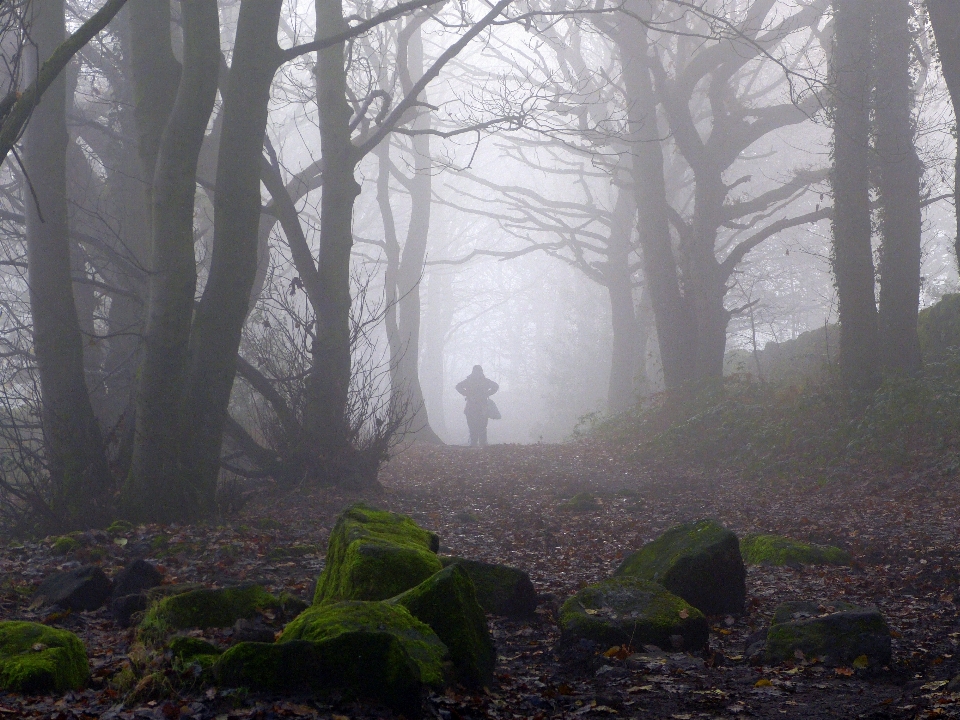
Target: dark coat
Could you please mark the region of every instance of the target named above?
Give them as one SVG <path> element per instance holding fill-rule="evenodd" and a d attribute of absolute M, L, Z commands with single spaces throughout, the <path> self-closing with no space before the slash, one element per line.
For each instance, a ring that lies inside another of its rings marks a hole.
<path fill-rule="evenodd" d="M 456 385 L 456 390 L 466 398 L 465 414 L 472 417 L 487 417 L 487 399 L 499 390 L 499 385 L 482 374 L 472 374 Z"/>

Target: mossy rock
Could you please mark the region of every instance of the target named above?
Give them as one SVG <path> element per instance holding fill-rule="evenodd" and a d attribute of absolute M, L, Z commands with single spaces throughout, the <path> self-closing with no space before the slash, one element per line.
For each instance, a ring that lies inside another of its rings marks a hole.
<path fill-rule="evenodd" d="M 202 670 L 206 670 L 213 666 L 218 657 L 222 654 L 221 650 L 212 644 L 199 638 L 179 635 L 173 637 L 169 642 L 168 647 L 175 661 L 175 667 L 183 668 L 193 664 L 198 664 Z"/>
<path fill-rule="evenodd" d="M 439 549 L 439 540 L 436 534 L 423 529 L 406 516 L 357 504 L 342 513 L 332 531 L 327 550 L 325 568 L 317 584 L 314 603 L 348 600 L 381 600 L 393 597 L 421 583 L 443 568 L 435 552 Z"/>
<path fill-rule="evenodd" d="M 81 640 L 73 633 L 36 623 L 17 621 L 0 621 L 0 690 L 25 694 L 36 694 L 81 689 L 89 678 L 89 667 L 85 648 Z"/>
<path fill-rule="evenodd" d="M 446 681 L 443 665 L 448 653 L 447 648 L 428 625 L 413 617 L 406 608 L 393 604 L 369 601 L 345 601 L 312 606 L 286 626 L 278 642 L 287 642 L 293 640 L 306 640 L 318 643 L 348 635 L 362 636 L 366 633 L 391 635 L 400 643 L 404 651 L 418 666 L 420 682 L 431 687 L 441 687 Z"/>
<path fill-rule="evenodd" d="M 702 520 L 697 522 L 676 526 L 626 558 L 615 571 L 614 576 L 631 576 L 659 583 L 706 614 L 742 613 L 746 595 L 745 569 L 736 535 L 713 520 Z"/>
<path fill-rule="evenodd" d="M 441 562 L 445 567 L 455 563 L 461 566 L 473 582 L 479 604 L 488 613 L 516 618 L 534 618 L 538 602 L 537 594 L 528 574 L 522 570 L 508 566 L 455 557 L 441 557 Z"/>
<path fill-rule="evenodd" d="M 214 664 L 213 673 L 219 684 L 278 693 L 309 691 L 315 693 L 338 692 L 347 699 L 371 698 L 409 715 L 419 715 L 422 691 L 426 688 L 439 689 L 445 683 L 447 649 L 430 627 L 416 619 L 404 607 L 380 602 L 349 601 L 313 606 L 289 624 L 277 644 L 242 642 L 227 650 Z"/>
<path fill-rule="evenodd" d="M 570 512 L 577 513 L 594 511 L 600 509 L 601 505 L 593 495 L 585 492 L 576 495 L 557 505 L 557 510 L 564 512 Z"/>
<path fill-rule="evenodd" d="M 106 528 L 106 532 L 112 535 L 120 535 L 131 531 L 134 527 L 132 523 L 122 520 L 115 520 Z"/>
<path fill-rule="evenodd" d="M 51 547 L 51 551 L 56 555 L 66 555 L 78 549 L 82 544 L 75 538 L 67 535 L 56 538 Z"/>
<path fill-rule="evenodd" d="M 941 361 L 960 349 L 960 294 L 946 294 L 936 304 L 921 311 L 918 316 L 917 330 L 924 362 Z"/>
<path fill-rule="evenodd" d="M 832 546 L 824 546 L 803 543 L 792 539 L 775 535 L 753 534 L 744 537 L 740 542 L 740 551 L 745 563 L 751 565 L 771 565 L 775 566 L 794 565 L 850 565 L 851 557 L 845 550 Z"/>
<path fill-rule="evenodd" d="M 141 626 L 141 633 L 145 633 L 155 641 L 166 632 L 172 629 L 230 627 L 240 618 L 253 618 L 260 610 L 282 610 L 281 600 L 267 592 L 259 584 L 216 589 L 197 589 L 163 598 L 147 611 Z"/>
<path fill-rule="evenodd" d="M 794 659 L 798 651 L 807 657 L 815 657 L 829 665 L 851 664 L 865 657 L 868 666 L 874 667 L 888 664 L 892 656 L 890 629 L 880 612 L 874 608 L 862 608 L 846 603 L 834 603 L 830 609 L 809 601 L 782 603 L 776 610 L 766 637 L 765 658 L 768 662 L 779 662 Z"/>
<path fill-rule="evenodd" d="M 473 582 L 461 564 L 454 564 L 445 568 L 414 588 L 386 602 L 406 608 L 413 617 L 428 625 L 447 647 L 457 680 L 468 687 L 480 688 L 491 683 L 496 659 L 496 653 L 483 610 L 479 604 Z"/>
<path fill-rule="evenodd" d="M 561 646 L 568 647 L 583 639 L 596 644 L 602 651 L 614 646 L 639 647 L 646 644 L 667 648 L 675 647 L 676 636 L 682 637 L 683 649 L 698 650 L 706 643 L 709 631 L 705 616 L 693 606 L 654 582 L 626 576 L 611 578 L 585 588 L 567 600 L 560 609 Z"/>

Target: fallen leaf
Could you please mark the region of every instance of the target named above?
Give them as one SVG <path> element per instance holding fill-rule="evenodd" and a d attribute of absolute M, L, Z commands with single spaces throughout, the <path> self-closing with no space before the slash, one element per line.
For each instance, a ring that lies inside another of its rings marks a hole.
<path fill-rule="evenodd" d="M 766 678 L 762 678 L 753 685 L 757 688 L 768 687 L 772 686 L 772 682 Z"/>

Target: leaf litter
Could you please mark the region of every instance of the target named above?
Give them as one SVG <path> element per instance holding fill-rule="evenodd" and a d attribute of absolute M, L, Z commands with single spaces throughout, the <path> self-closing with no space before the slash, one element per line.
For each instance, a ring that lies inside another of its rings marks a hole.
<path fill-rule="evenodd" d="M 140 526 L 115 534 L 88 532 L 68 555 L 53 554 L 53 541 L 15 542 L 0 550 L 0 616 L 43 622 L 76 632 L 87 644 L 93 678 L 85 691 L 39 698 L 0 693 L 0 717 L 47 718 L 330 718 L 390 718 L 391 711 L 370 704 L 304 697 L 268 697 L 225 688 L 173 687 L 147 700 L 118 691 L 116 680 L 130 665 L 135 632 L 117 627 L 107 611 L 60 612 L 30 606 L 31 593 L 47 574 L 96 560 L 111 575 L 136 556 L 159 564 L 168 583 L 201 583 L 213 587 L 255 580 L 274 593 L 287 592 L 309 600 L 321 569 L 328 536 L 339 510 L 358 499 L 407 514 L 441 536 L 441 552 L 516 566 L 529 572 L 542 600 L 535 619 L 525 622 L 489 617 L 499 656 L 495 683 L 480 694 L 454 689 L 427 698 L 426 718 L 784 718 L 960 718 L 960 689 L 949 681 L 960 672 L 960 614 L 953 597 L 960 597 L 960 498 L 956 478 L 939 474 L 860 467 L 828 480 L 757 480 L 724 469 L 646 468 L 623 458 L 623 450 L 592 441 L 561 445 L 504 445 L 483 449 L 416 446 L 399 455 L 381 471 L 382 491 L 356 495 L 332 489 L 304 489 L 288 494 L 264 485 L 240 514 L 219 525 Z M 854 555 L 853 567 L 749 567 L 747 611 L 741 617 L 712 617 L 708 648 L 695 654 L 617 647 L 600 652 L 592 665 L 571 665 L 557 653 L 559 603 L 582 587 L 608 576 L 625 555 L 676 523 L 712 516 L 742 535 L 754 532 L 782 534 L 806 542 L 838 545 Z M 860 657 L 850 667 L 830 668 L 800 654 L 791 663 L 754 667 L 746 656 L 747 641 L 765 628 L 778 603 L 800 598 L 878 606 L 892 627 L 894 661 L 886 668 L 871 671 Z M 231 642 L 232 629 L 192 632 L 224 647 Z M 585 492 L 597 500 L 574 512 L 562 507 L 564 501 Z"/>

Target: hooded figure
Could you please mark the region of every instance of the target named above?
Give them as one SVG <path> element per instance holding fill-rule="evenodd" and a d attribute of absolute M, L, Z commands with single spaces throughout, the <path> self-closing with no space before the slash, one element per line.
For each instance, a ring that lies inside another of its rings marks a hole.
<path fill-rule="evenodd" d="M 466 398 L 465 413 L 469 430 L 471 446 L 487 446 L 487 425 L 489 416 L 488 405 L 488 398 L 499 390 L 499 385 L 485 376 L 480 365 L 475 365 L 471 374 L 461 382 L 456 385 L 456 390 Z"/>

